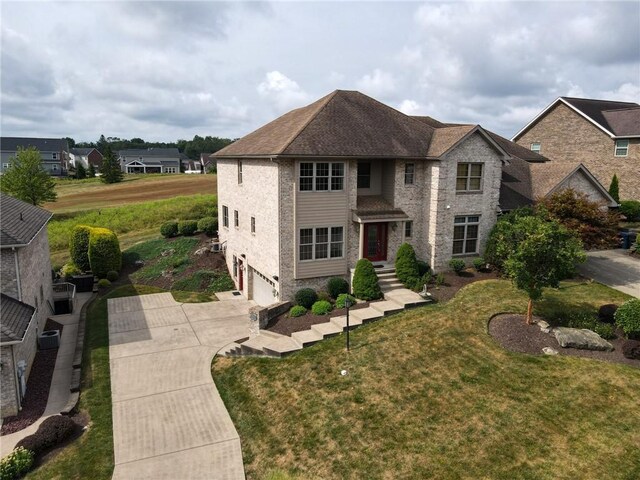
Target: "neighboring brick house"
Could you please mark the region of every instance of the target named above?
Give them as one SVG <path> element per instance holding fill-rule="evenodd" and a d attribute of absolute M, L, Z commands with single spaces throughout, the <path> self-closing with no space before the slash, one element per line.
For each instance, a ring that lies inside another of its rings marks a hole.
<path fill-rule="evenodd" d="M 21 401 L 24 393 L 23 389 L 29 375 L 37 348 L 37 337 L 44 329 L 47 317 L 53 313 L 52 279 L 48 239 L 46 225 L 53 214 L 0 192 L 0 209 L 2 216 L 0 227 L 0 242 L 2 310 L 0 346 L 1 356 L 1 403 L 0 414 L 2 418 L 16 414 L 20 408 Z"/>
<path fill-rule="evenodd" d="M 180 174 L 180 164 L 182 157 L 177 148 L 149 148 L 147 149 L 134 149 L 122 150 L 118 152 L 118 158 L 122 171 L 126 173 L 167 173 Z"/>
<path fill-rule="evenodd" d="M 4 172 L 9 166 L 9 158 L 15 158 L 19 148 L 35 147 L 40 153 L 43 167 L 51 176 L 66 176 L 69 165 L 69 149 L 67 139 L 42 138 L 2 137 L 0 139 L 0 173 Z"/>
<path fill-rule="evenodd" d="M 365 257 L 377 264 L 393 264 L 398 247 L 404 242 L 412 243 L 418 256 L 438 270 L 444 269 L 453 256 L 466 259 L 480 253 L 498 214 L 502 169 L 510 155 L 479 125 L 460 125 L 435 128 L 419 118 L 411 117 L 355 91 L 336 91 L 310 105 L 290 112 L 215 153 L 218 175 L 219 234 L 226 251 L 227 263 L 239 289 L 261 305 L 289 298 L 301 287 L 324 288 L 329 277 L 338 276 L 348 279 L 358 259 Z"/>
<path fill-rule="evenodd" d="M 636 103 L 574 98 L 561 96 L 545 109 L 511 139 L 525 147 L 540 153 L 555 163 L 569 164 L 575 167 L 581 163 L 589 169 L 602 185 L 608 189 L 614 173 L 619 177 L 620 200 L 633 199 L 640 201 L 640 105 Z"/>
<path fill-rule="evenodd" d="M 99 172 L 102 165 L 103 155 L 95 148 L 71 148 L 69 152 L 69 163 L 72 168 L 77 168 L 77 165 L 81 164 L 87 169 L 91 163 L 97 172 Z"/>

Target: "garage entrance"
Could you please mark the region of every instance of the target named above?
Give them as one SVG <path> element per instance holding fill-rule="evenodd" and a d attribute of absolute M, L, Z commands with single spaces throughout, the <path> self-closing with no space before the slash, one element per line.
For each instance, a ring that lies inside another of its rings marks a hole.
<path fill-rule="evenodd" d="M 275 283 L 253 268 L 251 268 L 251 285 L 250 298 L 259 305 L 263 306 L 267 306 L 277 302 L 277 298 L 273 294 L 275 287 Z"/>

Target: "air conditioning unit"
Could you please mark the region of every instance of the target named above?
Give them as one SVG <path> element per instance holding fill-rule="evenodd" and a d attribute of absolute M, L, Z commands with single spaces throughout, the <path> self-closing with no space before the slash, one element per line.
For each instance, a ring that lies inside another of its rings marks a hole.
<path fill-rule="evenodd" d="M 43 332 L 39 335 L 38 340 L 39 349 L 43 350 L 59 348 L 60 342 L 60 330 L 49 330 Z"/>

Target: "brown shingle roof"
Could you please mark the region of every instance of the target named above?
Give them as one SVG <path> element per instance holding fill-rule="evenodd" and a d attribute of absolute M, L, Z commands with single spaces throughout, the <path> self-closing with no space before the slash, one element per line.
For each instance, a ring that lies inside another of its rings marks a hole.
<path fill-rule="evenodd" d="M 438 157 L 445 153 L 461 140 L 474 129 L 478 126 L 475 125 L 460 125 L 458 126 L 442 127 L 435 130 L 428 152 L 428 156 L 433 157 Z"/>
<path fill-rule="evenodd" d="M 588 99 L 569 97 L 559 97 L 563 100 L 578 110 L 605 129 L 614 134 L 619 135 L 615 130 L 614 125 L 611 125 L 604 114 L 605 111 L 622 110 L 640 107 L 637 103 L 627 102 L 623 102 L 604 100 Z M 640 129 L 635 131 L 632 135 L 640 135 Z"/>
<path fill-rule="evenodd" d="M 231 157 L 280 155 L 297 156 L 337 156 L 411 158 L 426 157 L 434 129 L 425 123 L 406 115 L 359 92 L 338 90 L 307 106 L 290 112 L 260 128 L 214 154 L 215 157 Z"/>
<path fill-rule="evenodd" d="M 27 245 L 46 224 L 52 216 L 50 212 L 17 199 L 9 195 L 0 192 L 0 246 L 4 248 L 19 245 Z"/>
<path fill-rule="evenodd" d="M 631 136 L 640 135 L 640 107 L 625 109 L 604 111 L 603 115 L 612 129 L 614 134 L 617 136 Z"/>
<path fill-rule="evenodd" d="M 9 342 L 22 341 L 35 311 L 35 308 L 4 294 L 0 294 L 0 308 L 2 315 L 0 326 L 0 342 L 3 343 Z"/>

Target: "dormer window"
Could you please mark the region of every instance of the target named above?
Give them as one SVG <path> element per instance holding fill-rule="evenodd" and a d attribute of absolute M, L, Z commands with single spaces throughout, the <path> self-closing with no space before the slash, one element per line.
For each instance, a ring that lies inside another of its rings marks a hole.
<path fill-rule="evenodd" d="M 539 142 L 532 142 L 530 146 L 530 150 L 534 152 L 539 154 L 541 150 L 541 143 Z"/>
<path fill-rule="evenodd" d="M 625 139 L 621 140 L 616 140 L 615 145 L 615 156 L 618 157 L 626 157 L 628 154 L 629 145 L 629 141 L 628 139 Z"/>

